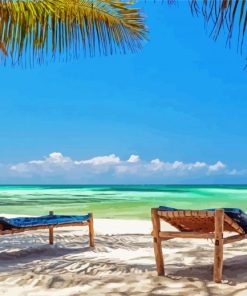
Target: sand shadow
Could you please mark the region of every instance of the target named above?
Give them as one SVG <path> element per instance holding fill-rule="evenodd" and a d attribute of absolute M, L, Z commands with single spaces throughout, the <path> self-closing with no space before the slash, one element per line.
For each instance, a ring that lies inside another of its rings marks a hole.
<path fill-rule="evenodd" d="M 54 245 L 49 245 L 47 235 L 38 233 L 39 234 L 31 233 L 33 234 L 10 236 L 11 237 L 0 238 L 0 252 L 1 270 L 8 271 L 15 270 L 15 266 L 25 266 L 28 270 L 34 261 L 46 261 L 48 266 L 50 262 L 56 262 L 56 269 L 60 269 L 59 262 L 62 262 L 63 267 L 67 267 L 73 263 L 75 257 L 78 257 L 77 261 L 80 261 L 80 255 L 84 257 L 84 254 L 89 253 L 91 258 L 85 261 L 90 263 L 88 269 L 83 270 L 86 274 L 93 270 L 93 265 L 100 270 L 102 265 L 108 264 L 113 272 L 116 264 L 120 270 L 128 273 L 132 269 L 137 268 L 137 265 L 130 265 L 119 262 L 115 262 L 112 259 L 100 261 L 97 256 L 103 253 L 106 254 L 118 249 L 130 251 L 136 251 L 145 248 L 152 248 L 149 236 L 142 235 L 147 239 L 147 243 L 138 241 L 135 234 L 129 235 L 108 235 L 110 236 L 97 235 L 95 239 L 95 248 L 88 247 L 88 238 L 75 235 L 57 235 Z M 142 266 L 138 272 L 143 272 L 147 270 L 154 270 L 155 264 Z M 141 260 L 144 258 L 140 256 L 139 259 Z M 88 261 L 94 261 L 93 264 Z"/>
<path fill-rule="evenodd" d="M 88 285 L 92 291 L 98 292 L 116 287 L 117 295 L 139 295 L 143 288 L 142 282 L 146 282 L 145 295 L 196 295 L 190 293 L 204 291 L 204 295 L 215 295 L 215 286 L 212 280 L 213 267 L 212 263 L 213 257 L 213 250 L 209 252 L 213 246 L 185 246 L 184 242 L 176 241 L 167 243 L 164 249 L 167 277 L 160 277 L 156 276 L 152 239 L 150 235 L 96 235 L 96 248 L 89 248 L 87 238 L 69 233 L 56 236 L 56 245 L 50 246 L 47 242 L 47 234 L 41 233 L 22 236 L 11 236 L 11 240 L 0 238 L 0 259 L 1 263 L 0 280 L 4 280 L 8 277 L 13 278 L 20 284 L 25 283 L 27 279 L 19 273 L 18 269 L 22 268 L 23 274 L 28 274 L 28 281 L 35 286 L 40 283 L 48 289 L 52 288 L 59 289 L 81 285 L 83 280 L 83 285 Z M 242 291 L 236 284 L 247 282 L 247 272 L 242 268 L 247 262 L 247 254 L 224 259 L 224 278 L 229 286 L 235 286 L 236 291 Z M 183 258 L 190 258 L 187 266 L 184 261 L 179 260 L 181 254 L 180 250 L 184 251 Z M 185 285 L 183 293 L 178 294 L 177 285 Z M 124 252 L 131 255 L 128 260 L 122 256 Z M 167 253 L 168 247 L 172 253 Z M 121 251 L 121 257 L 116 253 Z M 204 263 L 200 259 L 204 257 Z M 223 295 L 235 295 L 225 293 Z M 183 294 L 186 290 L 188 294 Z M 115 256 L 111 255 L 116 252 Z"/>
<path fill-rule="evenodd" d="M 188 266 L 184 264 L 176 264 L 176 262 L 166 265 L 167 277 L 172 278 L 170 279 L 182 277 L 187 278 L 197 279 L 201 281 L 213 281 L 213 263 L 209 264 L 202 264 L 198 265 L 196 258 L 192 264 Z M 247 283 L 247 270 L 245 267 L 247 264 L 247 255 L 239 255 L 241 256 L 236 256 L 224 260 L 223 273 L 223 283 L 231 285 L 236 285 L 240 283 Z"/>

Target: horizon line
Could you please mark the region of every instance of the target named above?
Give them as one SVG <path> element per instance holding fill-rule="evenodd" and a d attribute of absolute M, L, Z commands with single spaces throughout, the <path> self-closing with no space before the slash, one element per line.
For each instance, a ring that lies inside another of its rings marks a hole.
<path fill-rule="evenodd" d="M 73 183 L 69 184 L 55 183 L 27 183 L 23 184 L 19 183 L 14 183 L 12 184 L 0 184 L 0 186 L 247 186 L 247 183 L 189 183 L 185 184 L 173 183 L 164 184 L 160 183 L 119 183 L 118 184 L 114 183 L 95 183 L 89 184 Z"/>

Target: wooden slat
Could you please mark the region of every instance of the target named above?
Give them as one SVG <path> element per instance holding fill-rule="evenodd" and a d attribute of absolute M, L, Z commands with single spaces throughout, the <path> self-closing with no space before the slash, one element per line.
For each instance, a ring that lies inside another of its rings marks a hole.
<path fill-rule="evenodd" d="M 185 232 L 200 232 L 207 233 L 214 232 L 214 212 L 203 211 L 197 210 L 175 211 L 162 211 L 158 210 L 159 217 L 176 228 L 180 231 Z"/>
<path fill-rule="evenodd" d="M 238 233 L 243 234 L 245 233 L 243 229 L 242 229 L 238 223 L 237 223 L 226 214 L 225 213 L 224 218 L 225 223 L 226 223 L 231 226 L 231 228 L 237 232 Z"/>
<path fill-rule="evenodd" d="M 157 208 L 159 217 L 176 228 L 180 231 L 191 231 L 208 233 L 210 232 L 214 232 L 214 217 L 215 211 L 195 210 L 173 211 L 162 211 Z M 224 219 L 224 231 L 236 232 L 240 234 L 244 234 L 244 230 L 240 227 L 238 223 L 225 214 Z"/>
<path fill-rule="evenodd" d="M 242 234 L 244 235 L 239 234 L 241 235 L 236 235 L 225 238 L 224 237 L 223 243 L 226 244 L 232 243 L 238 241 L 245 239 L 247 239 L 247 234 Z"/>
<path fill-rule="evenodd" d="M 212 233 L 208 233 L 190 232 L 179 232 L 173 231 L 175 232 L 170 231 L 168 232 L 162 231 L 159 233 L 159 237 L 163 239 L 172 238 L 187 238 L 208 239 L 212 239 L 214 238 L 214 234 Z"/>
<path fill-rule="evenodd" d="M 213 211 L 195 210 L 176 211 L 166 211 L 158 210 L 158 215 L 162 217 L 173 217 L 174 213 L 176 212 L 179 217 L 191 217 L 195 216 L 196 217 L 214 217 L 214 213 Z"/>

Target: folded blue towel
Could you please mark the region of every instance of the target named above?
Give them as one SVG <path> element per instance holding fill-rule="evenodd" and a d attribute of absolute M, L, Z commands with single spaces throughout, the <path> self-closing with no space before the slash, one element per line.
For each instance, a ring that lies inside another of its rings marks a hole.
<path fill-rule="evenodd" d="M 243 230 L 247 233 L 247 214 L 242 211 L 241 209 L 237 208 L 223 208 L 225 213 L 232 219 L 240 225 Z M 178 209 L 169 207 L 161 206 L 158 208 L 163 211 L 180 211 L 178 210 L 184 211 L 184 209 Z M 207 211 L 215 211 L 215 209 L 204 209 Z"/>
<path fill-rule="evenodd" d="M 0 224 L 3 225 L 3 230 L 8 230 L 14 228 L 22 228 L 36 226 L 43 226 L 54 225 L 70 223 L 77 222 L 82 222 L 87 220 L 90 218 L 89 215 L 78 216 L 58 215 L 45 215 L 47 216 L 33 217 L 24 217 L 10 218 L 0 217 Z"/>

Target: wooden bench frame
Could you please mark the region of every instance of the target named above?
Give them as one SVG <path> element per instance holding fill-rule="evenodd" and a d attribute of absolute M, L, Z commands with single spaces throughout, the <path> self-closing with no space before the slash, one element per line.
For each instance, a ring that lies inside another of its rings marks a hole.
<path fill-rule="evenodd" d="M 223 245 L 242 240 L 247 238 L 247 235 L 241 227 L 233 220 L 229 216 L 225 214 L 223 209 L 217 209 L 214 211 L 193 210 L 189 211 L 162 211 L 157 208 L 153 208 L 151 212 L 153 228 L 152 232 L 157 272 L 159 276 L 165 275 L 164 260 L 162 250 L 162 241 L 177 238 L 182 238 L 213 239 L 215 243 L 214 250 L 214 264 L 213 279 L 216 283 L 220 283 L 222 279 L 223 261 Z M 161 231 L 161 219 L 169 223 L 176 228 L 181 232 L 173 231 Z M 239 234 L 224 238 L 224 231 L 229 231 L 236 232 Z M 197 228 L 197 220 L 200 226 Z M 184 220 L 184 224 L 180 222 Z"/>
<path fill-rule="evenodd" d="M 4 235 L 11 234 L 20 233 L 28 231 L 32 231 L 36 230 L 47 229 L 49 230 L 49 244 L 53 245 L 54 241 L 54 228 L 64 227 L 77 226 L 88 226 L 89 234 L 89 244 L 90 248 L 95 246 L 94 237 L 94 231 L 93 214 L 89 212 L 89 219 L 85 221 L 81 222 L 75 222 L 59 224 L 45 225 L 28 227 L 18 228 L 13 228 L 9 230 L 3 230 L 3 227 L 0 222 L 0 235 Z M 51 211 L 50 210 L 49 215 L 53 215 L 54 213 L 55 212 Z"/>

